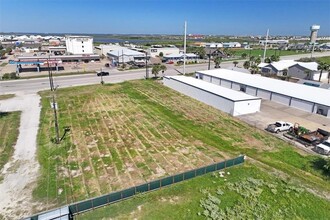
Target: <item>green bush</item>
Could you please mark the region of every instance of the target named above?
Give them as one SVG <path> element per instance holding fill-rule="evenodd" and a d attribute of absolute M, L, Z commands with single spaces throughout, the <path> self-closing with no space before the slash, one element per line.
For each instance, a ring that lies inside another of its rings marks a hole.
<path fill-rule="evenodd" d="M 18 79 L 21 77 L 17 76 L 18 75 L 14 72 L 10 73 L 5 73 L 2 77 L 2 79 L 8 80 L 9 79 Z"/>

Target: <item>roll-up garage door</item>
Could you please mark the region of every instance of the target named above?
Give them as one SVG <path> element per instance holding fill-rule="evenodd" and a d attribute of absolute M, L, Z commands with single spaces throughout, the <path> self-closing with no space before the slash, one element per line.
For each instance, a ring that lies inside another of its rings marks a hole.
<path fill-rule="evenodd" d="M 226 80 L 221 80 L 221 86 L 228 88 L 231 88 L 231 82 Z"/>
<path fill-rule="evenodd" d="M 283 95 L 275 93 L 273 93 L 271 98 L 271 102 L 272 101 L 282 104 L 289 106 L 290 102 L 290 97 L 288 96 Z"/>
<path fill-rule="evenodd" d="M 271 92 L 269 91 L 264 90 L 260 89 L 258 89 L 257 96 L 264 99 L 269 100 L 270 100 L 270 98 Z"/>
<path fill-rule="evenodd" d="M 291 103 L 291 107 L 297 108 L 308 112 L 312 112 L 313 110 L 313 106 L 314 104 L 310 102 L 306 101 L 293 98 L 292 97 Z"/>

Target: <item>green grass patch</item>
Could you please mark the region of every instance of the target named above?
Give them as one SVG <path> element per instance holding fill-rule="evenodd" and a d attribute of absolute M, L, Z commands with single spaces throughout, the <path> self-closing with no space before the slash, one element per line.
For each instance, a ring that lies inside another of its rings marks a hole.
<path fill-rule="evenodd" d="M 14 146 L 17 140 L 19 132 L 20 118 L 21 112 L 0 112 L 0 170 L 2 169 L 5 164 L 9 161 L 13 154 L 14 150 Z"/>
<path fill-rule="evenodd" d="M 250 164 L 243 165 L 227 169 L 223 177 L 220 177 L 219 172 L 215 172 L 170 186 L 151 193 L 140 194 L 130 199 L 104 207 L 77 216 L 77 219 L 93 219 L 97 218 L 126 219 L 136 218 L 141 219 L 239 219 L 268 219 L 272 218 L 279 219 L 328 219 L 330 205 L 329 201 L 320 198 L 308 192 L 301 187 L 292 182 L 271 175 Z"/>
<path fill-rule="evenodd" d="M 0 100 L 10 99 L 11 98 L 15 97 L 15 94 L 6 94 L 4 95 L 0 95 Z"/>
<path fill-rule="evenodd" d="M 325 57 L 320 57 L 316 58 L 316 60 L 322 62 L 326 63 L 330 65 L 330 56 L 323 56 Z"/>

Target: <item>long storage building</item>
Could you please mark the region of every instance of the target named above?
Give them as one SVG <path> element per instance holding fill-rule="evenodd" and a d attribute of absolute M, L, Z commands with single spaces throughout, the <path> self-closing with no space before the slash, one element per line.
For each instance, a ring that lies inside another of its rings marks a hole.
<path fill-rule="evenodd" d="M 211 83 L 202 81 L 191 77 L 179 76 L 166 76 L 163 81 L 165 86 L 167 86 L 177 91 L 200 101 L 232 115 L 232 116 L 236 116 L 245 114 L 254 113 L 260 110 L 261 98 L 249 95 L 238 91 L 234 91 L 230 89 L 215 85 Z"/>
<path fill-rule="evenodd" d="M 253 75 L 225 69 L 217 69 L 215 70 L 209 70 L 196 72 L 196 78 L 208 82 L 235 90 L 244 92 L 250 95 L 257 96 L 261 98 L 279 103 L 305 111 L 318 114 L 325 116 L 330 117 L 330 90 L 285 81 L 263 77 L 259 75 Z"/>

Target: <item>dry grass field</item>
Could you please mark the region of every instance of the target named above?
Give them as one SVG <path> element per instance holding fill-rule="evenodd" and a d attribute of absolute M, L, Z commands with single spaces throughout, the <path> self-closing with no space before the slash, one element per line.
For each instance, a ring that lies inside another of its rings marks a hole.
<path fill-rule="evenodd" d="M 59 121 L 61 135 L 65 126 L 70 126 L 71 130 L 62 142 L 57 145 L 49 141 L 55 136 L 52 110 L 50 106 L 49 92 L 42 92 L 42 102 L 41 125 L 38 138 L 38 158 L 41 165 L 41 175 L 34 193 L 35 198 L 48 204 L 56 206 L 77 201 L 111 192 L 151 180 L 188 170 L 236 156 L 240 154 L 246 154 L 261 167 L 277 174 L 297 179 L 308 187 L 317 187 L 315 194 L 329 196 L 330 189 L 325 176 L 316 167 L 315 162 L 318 158 L 297 150 L 288 144 L 262 131 L 256 129 L 211 107 L 194 100 L 165 87 L 159 81 L 139 80 L 117 84 L 99 85 L 70 88 L 58 90 L 56 95 L 59 108 Z"/>

